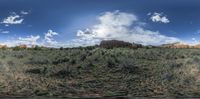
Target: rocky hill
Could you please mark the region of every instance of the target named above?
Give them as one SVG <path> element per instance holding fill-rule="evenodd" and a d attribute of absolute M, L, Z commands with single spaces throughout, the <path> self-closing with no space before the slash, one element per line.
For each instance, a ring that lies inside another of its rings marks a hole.
<path fill-rule="evenodd" d="M 143 46 L 141 44 L 131 43 L 117 40 L 103 40 L 105 41 L 101 41 L 100 46 L 100 47 L 105 48 L 119 48 L 120 47 L 125 48 L 129 47 L 127 48 L 140 48 Z"/>

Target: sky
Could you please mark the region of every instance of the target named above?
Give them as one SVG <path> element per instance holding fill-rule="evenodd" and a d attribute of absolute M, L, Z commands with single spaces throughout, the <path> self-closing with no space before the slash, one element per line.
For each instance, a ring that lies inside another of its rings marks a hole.
<path fill-rule="evenodd" d="M 5 44 L 9 46 L 16 46 L 21 44 L 34 45 L 41 45 L 49 47 L 67 47 L 88 46 L 98 44 L 103 40 L 111 40 L 109 39 L 121 40 L 133 43 L 133 42 L 142 44 L 147 45 L 158 45 L 177 42 L 181 42 L 191 44 L 198 44 L 200 40 L 200 0 L 0 0 L 0 44 Z"/>

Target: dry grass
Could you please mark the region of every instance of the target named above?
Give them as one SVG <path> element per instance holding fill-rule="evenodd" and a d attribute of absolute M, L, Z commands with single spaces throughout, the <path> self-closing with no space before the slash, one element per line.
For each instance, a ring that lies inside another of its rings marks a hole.
<path fill-rule="evenodd" d="M 164 49 L 156 48 L 148 49 L 142 48 L 138 49 L 120 48 L 109 49 L 93 48 L 78 48 L 76 49 L 51 49 L 29 50 L 19 50 L 15 51 L 9 50 L 0 50 L 0 95 L 5 96 L 56 96 L 79 97 L 88 97 L 111 96 L 125 96 L 129 95 L 136 96 L 169 96 L 200 97 L 200 50 L 196 49 Z"/>

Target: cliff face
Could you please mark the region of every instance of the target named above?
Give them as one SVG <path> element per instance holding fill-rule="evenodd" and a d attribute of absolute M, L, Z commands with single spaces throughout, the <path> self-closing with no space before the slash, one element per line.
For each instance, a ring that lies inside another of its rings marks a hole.
<path fill-rule="evenodd" d="M 105 40 L 107 41 L 103 41 L 100 43 L 100 47 L 107 48 L 121 47 L 131 47 L 132 45 L 132 44 L 127 42 L 115 40 Z"/>
<path fill-rule="evenodd" d="M 160 47 L 169 48 L 193 48 L 200 49 L 200 44 L 194 45 L 189 45 L 178 42 L 177 43 L 165 44 L 164 44 Z"/>
<path fill-rule="evenodd" d="M 134 48 L 138 48 L 143 46 L 141 44 L 137 44 L 133 43 L 134 44 L 127 42 L 115 40 L 105 40 L 100 43 L 100 47 L 105 48 L 109 48 L 122 47 Z"/>
<path fill-rule="evenodd" d="M 0 48 L 7 48 L 7 45 L 0 45 Z"/>
<path fill-rule="evenodd" d="M 179 42 L 167 44 L 164 44 L 160 46 L 150 46 L 152 45 L 145 46 L 141 45 L 143 44 L 131 43 L 122 41 L 114 40 L 105 40 L 101 42 L 99 46 L 103 48 L 116 48 L 120 47 L 125 48 L 140 48 L 144 47 L 151 48 L 157 47 L 170 48 L 195 48 L 200 49 L 200 44 L 194 45 L 190 45 Z"/>
<path fill-rule="evenodd" d="M 18 48 L 26 49 L 27 47 L 27 45 L 23 44 L 18 46 L 20 47 Z"/>
<path fill-rule="evenodd" d="M 200 44 L 193 46 L 191 47 L 193 48 L 199 48 L 200 50 Z"/>
<path fill-rule="evenodd" d="M 162 47 L 167 48 L 190 48 L 192 46 L 189 46 L 189 45 L 178 42 L 170 44 L 166 44 L 162 45 Z"/>

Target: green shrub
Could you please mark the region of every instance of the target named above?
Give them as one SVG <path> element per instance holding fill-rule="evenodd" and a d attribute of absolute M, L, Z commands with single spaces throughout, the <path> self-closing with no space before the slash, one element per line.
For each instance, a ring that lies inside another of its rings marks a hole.
<path fill-rule="evenodd" d="M 59 64 L 66 62 L 70 61 L 68 60 L 70 59 L 63 57 L 65 58 L 57 58 L 51 62 L 56 65 Z"/>
<path fill-rule="evenodd" d="M 75 59 L 71 59 L 70 62 L 70 64 L 74 65 L 75 63 L 76 65 L 76 60 Z"/>
<path fill-rule="evenodd" d="M 36 45 L 34 48 L 34 50 L 41 50 L 42 48 L 40 46 Z"/>
<path fill-rule="evenodd" d="M 18 46 L 16 46 L 12 49 L 15 51 L 19 51 L 21 48 Z"/>
<path fill-rule="evenodd" d="M 65 48 L 61 47 L 60 46 L 60 50 L 63 50 Z"/>
<path fill-rule="evenodd" d="M 30 64 L 34 65 L 37 64 L 41 64 L 41 65 L 50 63 L 48 59 L 44 57 L 32 57 L 32 59 L 31 57 L 27 63 Z"/>

